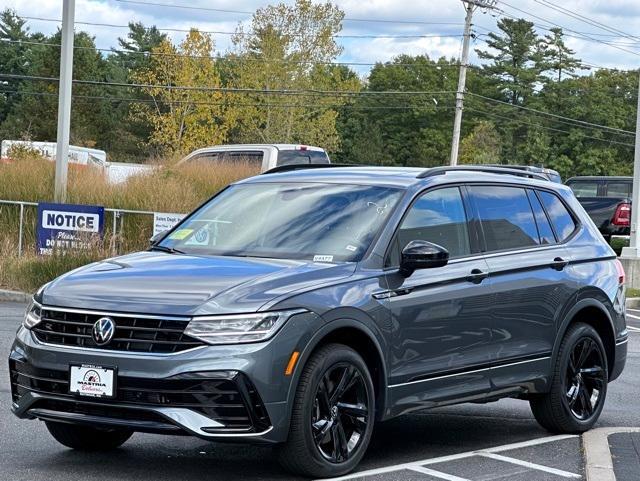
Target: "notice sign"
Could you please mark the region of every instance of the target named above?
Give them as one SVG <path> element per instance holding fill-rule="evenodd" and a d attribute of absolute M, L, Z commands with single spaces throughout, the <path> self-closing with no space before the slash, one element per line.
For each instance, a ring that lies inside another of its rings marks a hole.
<path fill-rule="evenodd" d="M 97 206 L 62 204 L 38 203 L 37 243 L 37 253 L 41 255 L 51 255 L 54 249 L 69 250 L 88 249 L 96 239 L 102 239 L 104 227 L 104 208 Z"/>
<path fill-rule="evenodd" d="M 182 220 L 186 216 L 185 214 L 165 213 L 154 213 L 154 227 L 153 234 L 154 236 L 158 234 L 166 231 L 171 229 Z"/>

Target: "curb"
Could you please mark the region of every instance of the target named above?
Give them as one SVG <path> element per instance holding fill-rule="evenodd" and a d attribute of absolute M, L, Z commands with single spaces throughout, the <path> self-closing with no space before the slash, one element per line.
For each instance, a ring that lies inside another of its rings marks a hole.
<path fill-rule="evenodd" d="M 585 463 L 586 481 L 616 481 L 608 440 L 609 435 L 619 433 L 627 433 L 640 432 L 640 428 L 624 427 L 614 427 L 612 428 L 602 428 L 594 429 L 583 434 L 582 438 L 586 461 Z"/>
<path fill-rule="evenodd" d="M 6 290 L 0 289 L 0 302 L 15 302 L 26 303 L 31 300 L 32 294 L 23 292 Z"/>
<path fill-rule="evenodd" d="M 628 308 L 640 308 L 640 298 L 636 297 L 637 298 L 627 298 L 626 301 L 625 307 Z"/>

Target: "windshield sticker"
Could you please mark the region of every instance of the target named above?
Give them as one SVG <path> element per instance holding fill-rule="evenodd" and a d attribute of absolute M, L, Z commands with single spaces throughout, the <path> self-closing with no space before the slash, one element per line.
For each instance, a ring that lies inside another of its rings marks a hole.
<path fill-rule="evenodd" d="M 316 255 L 313 257 L 313 261 L 316 262 L 332 262 L 333 260 L 333 255 Z"/>
<path fill-rule="evenodd" d="M 168 239 L 181 240 L 182 240 L 189 236 L 193 231 L 193 229 L 179 229 L 171 234 Z"/>
<path fill-rule="evenodd" d="M 348 250 L 354 252 L 357 250 L 357 247 L 352 245 L 347 245 L 346 248 Z"/>

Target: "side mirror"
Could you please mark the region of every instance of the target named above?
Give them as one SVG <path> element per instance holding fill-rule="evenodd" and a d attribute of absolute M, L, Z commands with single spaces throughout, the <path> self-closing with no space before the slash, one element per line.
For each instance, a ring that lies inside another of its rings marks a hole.
<path fill-rule="evenodd" d="M 152 236 L 149 240 L 149 246 L 152 247 L 158 243 L 165 235 L 168 231 L 169 230 L 165 230 L 158 233 Z"/>
<path fill-rule="evenodd" d="M 422 269 L 440 267 L 444 266 L 448 263 L 449 257 L 449 252 L 443 247 L 433 243 L 421 240 L 413 240 L 406 245 L 402 251 L 400 265 L 400 274 L 406 277 L 411 276 L 415 270 Z"/>

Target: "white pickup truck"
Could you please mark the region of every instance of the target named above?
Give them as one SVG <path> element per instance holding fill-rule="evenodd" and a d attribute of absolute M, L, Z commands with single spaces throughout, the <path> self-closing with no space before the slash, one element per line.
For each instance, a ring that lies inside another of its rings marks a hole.
<path fill-rule="evenodd" d="M 278 166 L 294 164 L 329 164 L 330 160 L 325 150 L 319 147 L 293 144 L 236 144 L 234 145 L 223 145 L 207 147 L 196 150 L 182 159 L 180 163 L 209 161 L 219 163 L 248 162 L 260 167 L 260 171 L 264 172 Z"/>

